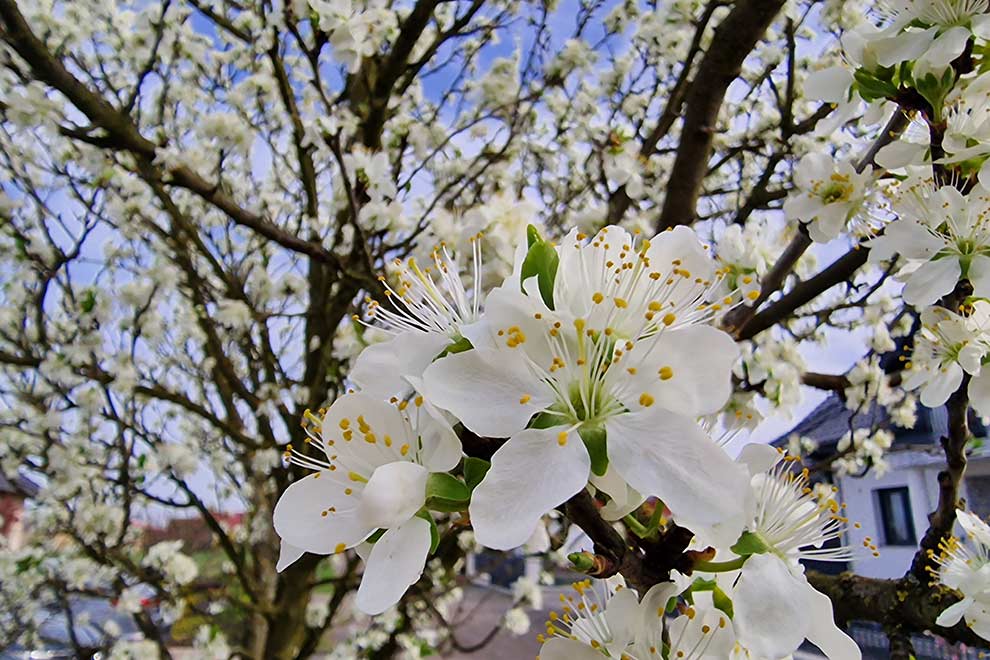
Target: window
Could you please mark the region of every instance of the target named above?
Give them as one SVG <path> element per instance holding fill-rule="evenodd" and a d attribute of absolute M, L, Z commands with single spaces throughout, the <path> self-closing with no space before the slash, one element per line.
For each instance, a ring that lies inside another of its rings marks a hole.
<path fill-rule="evenodd" d="M 914 546 L 916 542 L 915 532 L 908 487 L 898 487 L 894 488 L 880 489 L 876 491 L 881 519 L 884 538 L 884 545 L 893 546 Z"/>

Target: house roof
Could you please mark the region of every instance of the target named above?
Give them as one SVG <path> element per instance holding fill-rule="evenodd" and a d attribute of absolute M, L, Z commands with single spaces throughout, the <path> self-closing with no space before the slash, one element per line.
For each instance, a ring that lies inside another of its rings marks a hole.
<path fill-rule="evenodd" d="M 39 487 L 29 479 L 23 476 L 18 474 L 8 477 L 0 471 L 0 494 L 6 494 L 25 495 L 28 497 L 32 497 L 37 494 Z"/>
<path fill-rule="evenodd" d="M 832 452 L 839 440 L 851 430 L 866 428 L 890 428 L 894 433 L 894 448 L 902 449 L 911 446 L 938 444 L 940 438 L 948 433 L 948 415 L 945 406 L 930 408 L 917 404 L 917 423 L 913 429 L 905 429 L 893 425 L 886 410 L 874 401 L 868 410 L 858 412 L 849 409 L 837 394 L 832 393 L 818 406 L 790 430 L 771 442 L 775 446 L 784 446 L 793 434 L 809 438 L 817 443 L 819 447 L 815 454 Z M 985 437 L 988 431 L 980 419 L 970 411 L 970 428 L 976 437 Z"/>

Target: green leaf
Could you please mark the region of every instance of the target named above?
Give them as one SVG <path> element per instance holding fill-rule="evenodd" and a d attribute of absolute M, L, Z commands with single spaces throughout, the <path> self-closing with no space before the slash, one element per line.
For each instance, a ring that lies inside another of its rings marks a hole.
<path fill-rule="evenodd" d="M 92 312 L 96 304 L 96 293 L 91 289 L 85 292 L 82 298 L 80 305 L 81 308 L 84 313 L 88 313 Z"/>
<path fill-rule="evenodd" d="M 426 505 L 428 509 L 448 512 L 465 510 L 470 500 L 471 491 L 464 483 L 451 475 L 444 473 L 432 473 L 428 478 L 426 492 Z"/>
<path fill-rule="evenodd" d="M 425 520 L 430 523 L 431 541 L 430 554 L 435 552 L 439 543 L 439 532 L 435 521 L 428 511 L 422 510 L 415 515 Z"/>
<path fill-rule="evenodd" d="M 520 286 L 522 282 L 532 277 L 537 277 L 539 290 L 544 301 L 548 308 L 554 309 L 553 296 L 553 287 L 559 260 L 559 256 L 551 244 L 542 239 L 534 226 L 530 225 L 527 230 L 527 237 L 529 248 L 522 264 Z"/>
<path fill-rule="evenodd" d="M 588 451 L 591 461 L 591 468 L 593 473 L 598 476 L 604 476 L 607 470 L 609 461 L 608 460 L 606 434 L 604 427 L 579 427 L 578 432 Z"/>
<path fill-rule="evenodd" d="M 472 457 L 465 457 L 463 464 L 464 479 L 468 489 L 473 492 L 474 489 L 482 480 L 491 466 L 489 462 L 483 459 Z"/>
<path fill-rule="evenodd" d="M 770 548 L 761 537 L 757 534 L 747 531 L 742 534 L 734 545 L 729 548 L 739 556 L 747 556 L 755 554 L 762 554 L 768 552 Z"/>

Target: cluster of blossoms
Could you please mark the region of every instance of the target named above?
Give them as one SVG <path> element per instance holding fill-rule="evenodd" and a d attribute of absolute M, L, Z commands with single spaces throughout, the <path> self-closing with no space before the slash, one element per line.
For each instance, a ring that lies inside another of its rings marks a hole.
<path fill-rule="evenodd" d="M 282 540 L 281 570 L 305 553 L 328 554 L 355 548 L 366 560 L 356 605 L 371 615 L 388 610 L 419 577 L 438 540 L 440 525 L 468 518 L 479 545 L 502 550 L 546 542 L 543 517 L 588 487 L 607 500 L 602 514 L 618 520 L 651 497 L 660 499 L 679 524 L 694 531 L 697 547 L 733 559 L 699 564 L 695 572 L 711 571 L 716 606 L 704 608 L 705 590 L 690 582 L 657 584 L 638 600 L 628 588 L 597 604 L 587 600 L 591 584 L 579 583 L 580 603 L 569 603 L 549 626 L 543 657 L 648 657 L 662 647 L 682 658 L 725 657 L 736 648 L 767 659 L 789 654 L 808 638 L 834 658 L 859 657 L 855 645 L 834 624 L 828 599 L 809 587 L 798 561 L 805 558 L 844 560 L 850 556 L 840 543 L 845 521 L 833 499 L 820 499 L 789 460 L 770 447 L 750 444 L 736 462 L 723 449 L 724 440 L 760 420 L 747 401 L 731 397 L 733 368 L 740 355 L 735 342 L 713 324 L 740 301 L 739 291 L 723 280 L 729 276 L 692 229 L 681 227 L 647 239 L 609 225 L 591 237 L 573 230 L 557 246 L 547 242 L 531 227 L 511 275 L 487 294 L 479 284 L 480 252 L 474 243 L 472 274 L 463 282 L 457 260 L 441 246 L 427 268 L 412 260 L 397 265 L 394 280 L 383 282 L 387 302 L 368 301 L 367 323 L 387 331 L 390 337 L 360 353 L 352 373 L 357 390 L 342 396 L 318 414 L 307 414 L 307 448 L 289 447 L 286 461 L 311 473 L 288 487 L 274 510 L 275 527 Z M 477 441 L 497 447 L 489 462 L 466 455 L 453 426 L 459 425 Z M 797 615 L 791 626 L 767 624 Z"/>
<path fill-rule="evenodd" d="M 977 634 L 986 639 L 990 639 L 990 555 L 990 527 L 975 514 L 962 510 L 957 510 L 956 517 L 970 543 L 964 543 L 955 535 L 941 541 L 938 554 L 932 553 L 938 568 L 932 571 L 934 581 L 961 592 L 963 598 L 943 611 L 936 622 L 942 626 L 952 626 L 964 619 L 967 625 Z"/>

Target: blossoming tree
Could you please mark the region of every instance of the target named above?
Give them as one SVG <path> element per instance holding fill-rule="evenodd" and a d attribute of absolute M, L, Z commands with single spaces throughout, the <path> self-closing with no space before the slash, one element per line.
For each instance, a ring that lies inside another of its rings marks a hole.
<path fill-rule="evenodd" d="M 330 627 L 347 628 L 351 606 L 371 617 L 371 633 L 336 645 L 338 657 L 382 657 L 460 645 L 448 617 L 463 553 L 475 544 L 497 550 L 556 548 L 569 526 L 584 531 L 594 548 L 566 558 L 587 577 L 546 625 L 541 658 L 782 658 L 808 639 L 834 660 L 861 655 L 843 627 L 855 619 L 882 624 L 894 658 L 911 656 L 911 634 L 930 630 L 950 641 L 983 644 L 990 634 L 989 530 L 958 498 L 969 443 L 968 410 L 990 415 L 990 306 L 990 4 L 985 0 L 900 0 L 884 4 L 822 0 L 535 1 L 233 0 L 0 0 L 0 468 L 40 483 L 29 517 L 33 540 L 22 550 L 0 547 L 0 640 L 31 644 L 40 607 L 66 612 L 81 594 L 110 599 L 133 618 L 142 636 L 113 646 L 121 658 L 169 654 L 162 621 L 197 620 L 203 653 L 261 658 L 307 657 Z M 937 506 L 908 574 L 892 581 L 805 572 L 801 559 L 848 561 L 843 510 L 825 475 L 884 469 L 889 428 L 853 432 L 826 461 L 802 467 L 800 441 L 786 455 L 766 446 L 758 428 L 763 415 L 789 415 L 807 387 L 836 391 L 852 410 L 882 405 L 899 427 L 913 426 L 916 404 L 949 408 Z M 206 576 L 175 542 L 140 548 L 139 524 L 149 513 L 201 517 L 222 556 L 222 577 Z M 859 343 L 862 359 L 819 374 L 804 366 L 807 348 L 839 337 Z M 244 509 L 246 525 L 232 530 L 213 512 L 226 506 Z M 909 351 L 893 370 L 879 366 L 899 341 Z M 149 588 L 162 605 L 155 616 L 140 604 Z M 244 625 L 210 626 L 223 613 Z M 952 536 L 957 517 L 969 541 Z M 504 624 L 524 628 L 515 609 Z"/>

